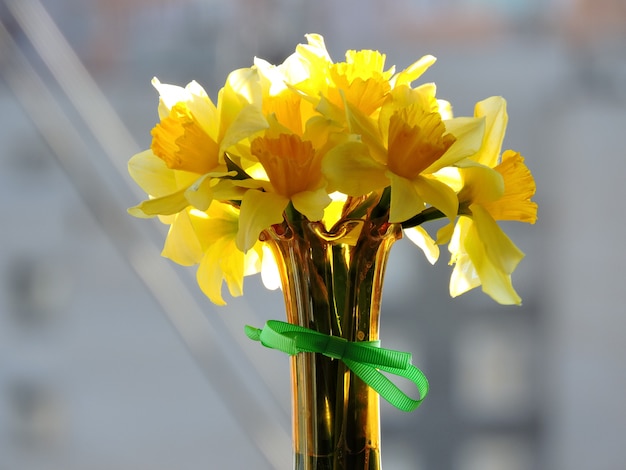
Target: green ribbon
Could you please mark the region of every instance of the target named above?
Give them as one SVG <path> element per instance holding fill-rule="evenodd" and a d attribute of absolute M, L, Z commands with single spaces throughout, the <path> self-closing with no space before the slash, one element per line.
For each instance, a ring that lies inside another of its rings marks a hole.
<path fill-rule="evenodd" d="M 342 360 L 351 371 L 392 405 L 403 411 L 410 412 L 419 407 L 429 391 L 428 380 L 420 370 L 411 364 L 412 357 L 410 353 L 381 348 L 380 341 L 351 342 L 341 337 L 327 335 L 307 328 L 276 320 L 269 320 L 263 329 L 245 326 L 246 335 L 252 340 L 259 341 L 266 347 L 279 350 L 290 355 L 295 355 L 301 352 L 319 353 L 334 359 Z M 415 399 L 408 396 L 379 371 L 383 371 L 411 380 L 416 386 L 421 398 Z"/>

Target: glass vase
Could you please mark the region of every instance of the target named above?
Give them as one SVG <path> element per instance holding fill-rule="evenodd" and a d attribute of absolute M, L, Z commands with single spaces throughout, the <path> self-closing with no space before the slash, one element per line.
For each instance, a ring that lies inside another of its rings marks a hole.
<path fill-rule="evenodd" d="M 302 219 L 271 228 L 263 236 L 271 248 L 279 268 L 288 322 L 351 341 L 370 341 L 378 339 L 381 299 L 385 267 L 392 244 L 401 237 L 401 227 L 385 222 L 378 224 L 370 220 L 355 220 L 345 222 L 327 233 L 321 224 Z M 291 358 L 292 401 L 294 464 L 295 470 L 381 469 L 381 456 L 379 395 L 349 370 L 342 361 L 314 353 L 300 353 Z"/>

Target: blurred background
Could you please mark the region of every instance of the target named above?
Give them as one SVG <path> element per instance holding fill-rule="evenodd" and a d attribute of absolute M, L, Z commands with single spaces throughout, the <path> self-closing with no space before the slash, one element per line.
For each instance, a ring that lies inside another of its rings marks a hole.
<path fill-rule="evenodd" d="M 506 225 L 507 232 L 528 255 L 514 275 L 514 284 L 525 301 L 522 307 L 500 307 L 479 291 L 449 299 L 447 253 L 434 268 L 404 239 L 392 249 L 383 299 L 381 336 L 386 347 L 410 351 L 431 382 L 431 393 L 420 410 L 407 415 L 382 403 L 383 462 L 386 469 L 491 470 L 623 470 L 626 466 L 626 340 L 624 217 L 626 158 L 626 2 L 620 0 L 95 0 L 0 0 L 0 470 L 285 469 L 291 468 L 289 371 L 287 357 L 246 340 L 243 325 L 262 326 L 266 319 L 284 317 L 281 293 L 265 291 L 257 277 L 246 279 L 245 295 L 223 308 L 212 306 L 195 285 L 195 269 L 180 268 L 159 256 L 165 229 L 156 222 L 130 218 L 125 211 L 143 197 L 125 172 L 129 156 L 150 145 L 150 130 L 157 121 L 157 94 L 150 84 L 151 77 L 183 86 L 195 78 L 213 98 L 231 69 L 250 66 L 255 55 L 279 64 L 309 32 L 322 33 L 333 59 L 340 62 L 346 49 L 377 49 L 387 53 L 387 63 L 402 69 L 426 53 L 440 59 L 419 81 L 436 81 L 439 97 L 452 101 L 457 115 L 472 114 L 475 101 L 501 94 L 509 101 L 509 128 L 504 147 L 519 150 L 536 177 L 540 219 L 535 226 Z"/>

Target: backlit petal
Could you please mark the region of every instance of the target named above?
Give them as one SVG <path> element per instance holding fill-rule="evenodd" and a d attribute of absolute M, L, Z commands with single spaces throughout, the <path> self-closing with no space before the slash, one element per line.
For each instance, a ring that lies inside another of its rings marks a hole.
<path fill-rule="evenodd" d="M 392 77 L 391 82 L 392 86 L 409 85 L 423 74 L 429 67 L 435 63 L 436 59 L 433 55 L 425 55 L 405 69 Z"/>
<path fill-rule="evenodd" d="M 423 251 L 426 257 L 431 264 L 435 264 L 439 257 L 440 252 L 439 247 L 422 226 L 418 226 L 406 229 L 404 229 L 404 233 L 409 240 L 410 240 Z"/>
<path fill-rule="evenodd" d="M 244 196 L 241 204 L 239 222 L 239 229 L 237 234 L 236 243 L 239 250 L 245 252 L 252 248 L 257 241 L 262 231 L 268 228 L 272 225 L 283 222 L 283 212 L 290 199 L 276 193 L 256 191 L 257 190 L 249 190 Z"/>
<path fill-rule="evenodd" d="M 220 145 L 220 155 L 230 147 L 244 139 L 251 137 L 258 132 L 269 127 L 266 119 L 259 107 L 252 105 L 248 105 L 243 107 L 233 120 L 230 126 L 224 132 Z"/>
<path fill-rule="evenodd" d="M 367 146 L 360 142 L 347 142 L 332 149 L 325 155 L 322 161 L 322 171 L 329 184 L 330 192 L 337 190 L 351 196 L 360 196 L 389 185 L 389 179 L 385 176 L 386 168 L 383 164 L 376 162 L 369 154 Z"/>
<path fill-rule="evenodd" d="M 486 203 L 492 201 L 497 201 L 503 196 L 505 188 L 504 185 L 504 180 L 501 174 L 492 168 L 480 165 L 460 169 L 464 184 L 458 195 L 460 203 Z"/>
<path fill-rule="evenodd" d="M 499 270 L 506 274 L 511 274 L 525 255 L 510 239 L 499 226 L 489 213 L 485 209 L 478 205 L 471 205 L 470 208 L 476 229 L 481 241 L 485 248 L 485 252 L 494 266 Z"/>
<path fill-rule="evenodd" d="M 479 153 L 473 158 L 484 165 L 491 167 L 495 167 L 498 163 L 507 125 L 508 117 L 506 110 L 506 102 L 503 97 L 494 96 L 477 103 L 475 107 L 475 117 L 485 117 L 485 130 L 484 139 Z"/>
<path fill-rule="evenodd" d="M 291 200 L 296 210 L 297 210 L 311 221 L 318 221 L 322 219 L 324 215 L 324 208 L 330 204 L 331 200 L 324 187 L 319 189 L 312 191 L 304 191 L 296 194 L 291 197 Z"/>
<path fill-rule="evenodd" d="M 203 256 L 203 252 L 201 244 L 195 231 L 187 211 L 182 211 L 176 215 L 174 221 L 170 226 L 161 255 L 179 264 L 186 266 L 190 266 L 199 263 Z"/>
<path fill-rule="evenodd" d="M 159 108 L 158 106 L 159 117 L 162 119 L 167 116 L 174 105 L 180 102 L 187 102 L 190 98 L 190 92 L 184 88 L 176 85 L 166 84 L 161 83 L 158 78 L 154 77 L 151 82 L 154 87 L 159 93 Z"/>
<path fill-rule="evenodd" d="M 262 260 L 261 275 L 264 286 L 268 289 L 275 290 L 281 287 L 280 273 L 272 251 L 267 244 L 263 244 L 262 249 Z"/>
<path fill-rule="evenodd" d="M 454 268 L 450 279 L 449 290 L 452 297 L 458 296 L 480 285 L 481 281 L 477 273 L 469 256 L 465 250 L 464 244 L 473 223 L 469 217 L 460 216 L 458 221 L 454 229 L 448 248 L 451 254 L 450 264 L 454 264 Z"/>
<path fill-rule="evenodd" d="M 433 173 L 444 167 L 453 165 L 460 160 L 476 153 L 479 149 L 482 141 L 484 129 L 484 120 L 481 118 L 472 118 L 462 117 L 445 121 L 446 131 L 452 134 L 456 139 L 444 155 L 436 161 L 425 170 L 426 173 Z"/>
<path fill-rule="evenodd" d="M 138 205 L 128 209 L 128 213 L 136 217 L 142 218 L 151 217 L 158 215 L 169 215 L 178 213 L 190 205 L 185 196 L 185 189 L 183 189 L 162 197 L 150 199 L 143 201 Z"/>
<path fill-rule="evenodd" d="M 138 185 L 148 194 L 155 197 L 165 196 L 193 183 L 198 178 L 198 174 L 176 170 L 172 170 L 168 168 L 163 160 L 156 156 L 152 151 L 148 149 L 133 156 L 128 163 L 129 174 Z"/>
<path fill-rule="evenodd" d="M 220 239 L 215 241 L 212 245 L 206 252 L 199 265 L 196 275 L 197 281 L 202 291 L 211 301 L 217 305 L 225 305 L 226 303 L 222 296 L 222 286 L 225 281 L 232 296 L 240 296 L 243 291 L 243 286 L 244 254 L 233 248 L 233 244 L 232 240 Z"/>
<path fill-rule="evenodd" d="M 458 199 L 456 193 L 447 185 L 435 179 L 424 176 L 419 176 L 414 180 L 414 184 L 421 198 L 425 202 L 441 211 L 452 221 L 456 218 L 458 210 Z"/>
<path fill-rule="evenodd" d="M 411 218 L 423 210 L 425 206 L 424 201 L 420 195 L 414 182 L 389 172 L 387 174 L 391 182 L 391 195 L 389 223 L 401 223 Z"/>
<path fill-rule="evenodd" d="M 360 141 L 368 147 L 369 153 L 373 158 L 381 163 L 387 163 L 387 152 L 382 140 L 382 136 L 374 120 L 365 115 L 357 108 L 347 103 L 345 112 L 349 128 L 351 133 L 359 136 Z"/>
<path fill-rule="evenodd" d="M 478 234 L 477 225 L 473 224 L 464 242 L 465 248 L 480 279 L 482 290 L 500 304 L 509 305 L 517 305 L 521 304 L 521 299 L 513 287 L 510 274 L 501 270 L 497 265 L 493 263 L 493 257 L 487 252 L 491 247 L 485 244 L 482 235 Z"/>

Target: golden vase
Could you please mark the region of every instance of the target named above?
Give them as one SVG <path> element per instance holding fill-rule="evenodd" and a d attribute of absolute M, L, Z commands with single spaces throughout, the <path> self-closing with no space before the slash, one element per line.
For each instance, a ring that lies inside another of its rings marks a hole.
<path fill-rule="evenodd" d="M 345 221 L 330 232 L 325 231 L 322 224 L 310 222 L 303 218 L 271 228 L 262 236 L 270 245 L 279 268 L 286 309 L 287 322 L 354 342 L 379 340 L 379 318 L 384 274 L 390 248 L 401 235 L 400 227 L 383 221 L 361 220 Z M 381 469 L 381 456 L 379 395 L 349 370 L 343 362 L 317 353 L 300 353 L 291 358 L 294 465 L 295 470 Z"/>

